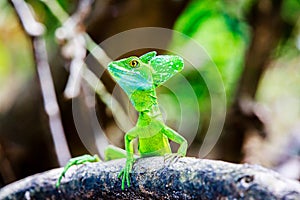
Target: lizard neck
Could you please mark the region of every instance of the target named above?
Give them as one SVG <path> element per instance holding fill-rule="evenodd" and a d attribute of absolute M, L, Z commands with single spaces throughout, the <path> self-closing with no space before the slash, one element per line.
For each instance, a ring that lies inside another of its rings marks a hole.
<path fill-rule="evenodd" d="M 154 120 L 163 121 L 161 112 L 159 108 L 158 104 L 154 104 L 156 105 L 152 105 L 150 109 L 148 110 L 143 111 L 139 112 L 139 116 L 137 124 L 139 126 L 147 126 Z"/>
<path fill-rule="evenodd" d="M 155 88 L 151 88 L 150 90 L 136 90 L 128 96 L 129 96 L 131 102 L 135 108 L 139 113 L 144 112 L 154 112 L 160 109 L 156 109 L 155 106 L 157 106 L 157 99 L 156 95 Z"/>

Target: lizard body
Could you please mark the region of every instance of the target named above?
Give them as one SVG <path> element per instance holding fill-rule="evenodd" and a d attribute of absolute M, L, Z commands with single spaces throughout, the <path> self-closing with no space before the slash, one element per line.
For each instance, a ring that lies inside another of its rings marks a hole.
<path fill-rule="evenodd" d="M 169 143 L 169 139 L 181 145 L 177 151 L 177 155 L 182 156 L 186 156 L 187 145 L 187 141 L 175 131 L 164 124 L 161 113 L 159 108 L 155 89 L 177 73 L 183 69 L 183 60 L 181 57 L 172 55 L 164 55 L 156 56 L 156 51 L 151 51 L 139 57 L 134 56 L 111 62 L 108 66 L 109 73 L 125 92 L 128 96 L 135 109 L 139 112 L 139 117 L 136 126 L 127 132 L 124 137 L 125 145 L 125 150 L 110 145 L 105 151 L 105 160 L 109 160 L 121 158 L 126 158 L 126 164 L 123 170 L 120 172 L 119 177 L 122 177 L 122 189 L 124 189 L 126 182 L 128 187 L 130 186 L 130 173 L 135 160 L 134 155 L 133 139 L 138 139 L 138 153 L 140 157 L 155 156 L 161 156 L 172 153 Z M 96 162 L 100 160 L 96 155 L 94 156 L 85 155 L 83 156 L 71 159 L 65 168 L 57 183 L 57 187 L 60 184 L 61 179 L 70 166 L 87 162 Z"/>

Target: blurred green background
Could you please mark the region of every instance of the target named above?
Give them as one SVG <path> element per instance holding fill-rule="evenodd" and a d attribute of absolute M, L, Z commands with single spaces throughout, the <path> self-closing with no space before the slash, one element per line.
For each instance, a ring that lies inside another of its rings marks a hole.
<path fill-rule="evenodd" d="M 112 36 L 126 30 L 141 27 L 163 27 L 178 31 L 190 37 L 204 47 L 212 61 L 203 62 L 199 67 L 200 71 L 187 67 L 182 73 L 195 91 L 201 116 L 197 135 L 191 142 L 188 152 L 188 156 L 197 156 L 211 117 L 211 101 L 207 86 L 201 74 L 205 74 L 213 79 L 215 74 L 210 69 L 216 67 L 219 71 L 225 87 L 227 106 L 227 113 L 224 128 L 220 139 L 207 158 L 224 160 L 239 163 L 245 162 L 262 165 L 275 170 L 290 178 L 300 180 L 300 0 L 275 1 L 269 0 L 219 0 L 215 1 L 203 0 L 155 0 L 150 2 L 146 0 L 130 1 L 107 0 L 94 2 L 84 24 L 86 31 L 97 44 Z M 36 69 L 31 38 L 24 31 L 10 1 L 0 1 L 0 14 L 0 187 L 9 183 L 35 173 L 58 167 L 57 156 L 53 146 L 53 142 L 47 116 L 44 110 L 42 97 Z M 60 47 L 55 36 L 55 30 L 61 25 L 43 1 L 28 0 L 37 21 L 43 23 L 46 29 L 45 36 L 52 75 L 60 108 L 63 126 L 72 156 L 77 156 L 88 152 L 78 137 L 72 114 L 72 101 L 64 98 L 63 94 L 68 78 L 68 66 L 70 61 L 63 58 Z M 103 102 L 97 98 L 96 110 L 99 122 L 104 129 L 109 139 L 116 145 L 123 147 L 123 132 L 118 128 Z M 178 116 L 176 97 L 165 86 L 158 90 L 161 102 L 169 116 Z M 59 4 L 71 15 L 77 8 L 79 1 L 59 0 Z M 165 43 L 166 47 L 179 48 L 186 43 L 179 38 L 174 37 Z M 101 78 L 108 91 L 112 92 L 115 84 L 106 72 Z M 171 117 L 166 122 L 176 129 L 178 120 Z M 182 87 L 181 94 L 189 103 L 189 96 Z M 128 53 L 140 55 L 147 51 L 143 49 Z M 192 105 L 189 112 L 194 112 Z M 160 53 L 166 53 L 161 50 L 156 50 Z M 177 84 L 175 79 L 172 83 Z"/>

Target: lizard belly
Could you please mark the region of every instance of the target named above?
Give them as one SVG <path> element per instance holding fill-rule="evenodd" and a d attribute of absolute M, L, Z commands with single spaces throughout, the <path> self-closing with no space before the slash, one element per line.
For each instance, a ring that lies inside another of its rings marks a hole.
<path fill-rule="evenodd" d="M 138 150 L 141 157 L 156 156 L 164 155 L 167 153 L 171 153 L 171 150 L 168 139 L 164 134 L 160 132 L 158 133 L 153 135 L 149 137 L 145 137 L 141 138 L 138 139 Z"/>

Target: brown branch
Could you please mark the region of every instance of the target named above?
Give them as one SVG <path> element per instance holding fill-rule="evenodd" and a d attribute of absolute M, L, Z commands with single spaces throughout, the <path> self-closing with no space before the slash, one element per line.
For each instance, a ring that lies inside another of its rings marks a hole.
<path fill-rule="evenodd" d="M 3 143 L 0 139 L 0 173 L 2 176 L 5 184 L 7 184 L 16 180 L 16 176 L 13 170 L 11 163 L 6 154 L 5 149 L 2 144 Z"/>
<path fill-rule="evenodd" d="M 47 114 L 49 118 L 49 124 L 53 139 L 56 153 L 60 166 L 62 166 L 66 164 L 70 158 L 70 154 L 66 140 L 61 120 L 59 107 L 56 98 L 54 86 L 47 55 L 45 40 L 43 37 L 44 31 L 44 26 L 40 23 L 35 20 L 34 16 L 26 2 L 22 0 L 11 0 L 12 4 L 15 9 L 17 15 L 22 23 L 24 29 L 29 36 L 31 36 L 35 58 L 36 64 L 36 68 L 41 88 L 44 103 L 44 107 Z M 63 149 L 63 151 L 60 150 Z"/>
<path fill-rule="evenodd" d="M 67 84 L 65 89 L 64 94 L 66 98 L 73 98 L 79 95 L 81 83 L 84 61 L 86 54 L 86 44 L 84 36 L 85 34 L 84 20 L 90 11 L 93 1 L 91 0 L 83 0 L 79 2 L 77 11 L 64 22 L 62 26 L 56 30 L 56 35 L 57 39 L 61 41 L 62 47 L 63 56 L 68 59 L 71 59 L 70 68 L 70 73 Z"/>
<path fill-rule="evenodd" d="M 285 24 L 280 14 L 281 10 L 282 0 L 262 0 L 255 3 L 251 10 L 250 23 L 252 30 L 252 39 L 246 55 L 245 66 L 238 87 L 234 102 L 227 115 L 224 132 L 226 133 L 220 142 L 223 154 L 220 158 L 228 161 L 239 162 L 243 159 L 242 150 L 242 146 L 245 139 L 245 135 L 254 134 L 258 134 L 264 136 L 264 129 L 263 124 L 255 113 L 254 108 L 255 104 L 254 101 L 259 82 L 263 73 L 268 66 L 274 49 L 278 44 L 284 33 L 283 32 Z"/>
<path fill-rule="evenodd" d="M 249 98 L 254 99 L 261 76 L 268 65 L 270 60 L 270 56 L 282 37 L 284 32 L 285 23 L 281 17 L 281 10 L 282 0 L 260 0 L 262 1 L 257 1 L 255 5 L 253 6 L 250 18 L 250 24 L 252 28 L 253 32 L 252 42 L 251 43 L 246 56 L 245 69 L 244 69 L 238 90 L 238 94 L 237 99 L 245 98 Z"/>

